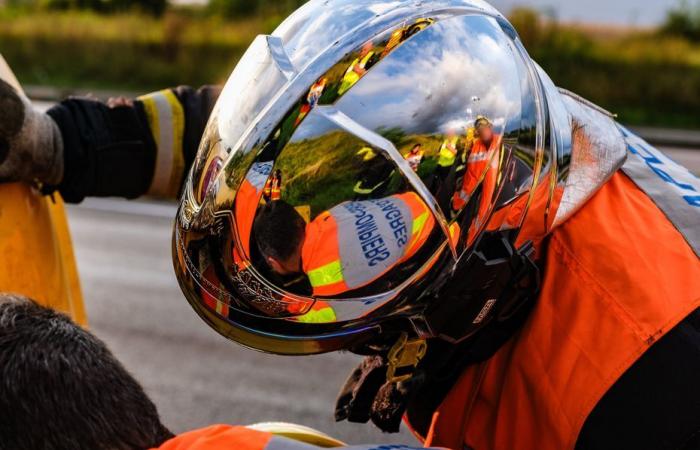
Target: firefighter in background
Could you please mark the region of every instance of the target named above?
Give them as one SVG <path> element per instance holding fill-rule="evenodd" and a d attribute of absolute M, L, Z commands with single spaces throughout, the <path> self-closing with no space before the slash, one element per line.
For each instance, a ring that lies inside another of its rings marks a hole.
<path fill-rule="evenodd" d="M 267 202 L 276 201 L 281 199 L 282 173 L 280 169 L 276 169 L 273 174 L 273 175 L 268 178 L 265 185 L 263 198 Z"/>
<path fill-rule="evenodd" d="M 325 90 L 327 82 L 327 78 L 323 77 L 313 85 L 312 85 L 306 98 L 306 101 L 300 108 L 299 116 L 297 118 L 293 127 L 297 127 L 311 111 L 317 106 L 319 101 Z"/>
<path fill-rule="evenodd" d="M 498 172 L 500 160 L 499 149 L 502 145 L 502 137 L 494 133 L 493 126 L 488 118 L 481 116 L 475 121 L 475 140 L 466 158 L 466 166 L 462 184 L 458 191 L 454 194 L 452 202 L 452 210 L 461 211 L 469 201 L 480 182 L 484 179 L 484 198 L 490 198 L 496 186 L 497 177 L 492 176 Z M 479 211 L 483 211 L 484 206 Z"/>
<path fill-rule="evenodd" d="M 368 285 L 395 267 L 407 261 L 421 249 L 435 227 L 435 220 L 427 206 L 416 193 L 410 192 L 375 200 L 345 202 L 322 213 L 307 225 L 294 207 L 283 201 L 274 202 L 264 206 L 257 214 L 253 229 L 255 241 L 267 264 L 274 273 L 285 277 L 303 273 L 308 277 L 314 296 L 336 296 Z"/>
<path fill-rule="evenodd" d="M 414 145 L 412 149 L 405 156 L 405 158 L 409 164 L 412 170 L 417 173 L 421 163 L 424 157 L 424 150 L 422 149 L 422 145 L 419 143 Z"/>
<path fill-rule="evenodd" d="M 391 161 L 370 147 L 364 145 L 355 155 L 359 159 L 360 171 L 360 178 L 353 188 L 356 200 L 360 200 L 372 198 L 379 198 L 384 194 L 389 186 L 389 182 L 395 170 L 395 168 Z"/>
<path fill-rule="evenodd" d="M 454 130 L 450 130 L 441 145 L 438 154 L 437 166 L 428 186 L 441 207 L 445 211 L 449 211 L 449 204 L 451 196 L 454 190 L 455 165 L 459 151 L 459 136 Z"/>
<path fill-rule="evenodd" d="M 338 95 L 341 96 L 347 92 L 351 88 L 362 78 L 376 61 L 378 58 L 375 57 L 374 46 L 372 42 L 370 41 L 363 46 L 357 58 L 349 66 L 344 75 L 338 90 Z"/>

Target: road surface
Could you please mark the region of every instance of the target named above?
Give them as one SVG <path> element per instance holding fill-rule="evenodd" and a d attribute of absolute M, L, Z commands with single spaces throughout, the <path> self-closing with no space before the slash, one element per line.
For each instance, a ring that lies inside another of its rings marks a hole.
<path fill-rule="evenodd" d="M 170 256 L 171 223 L 176 211 L 173 205 L 111 200 L 90 200 L 79 206 L 69 207 L 69 217 L 91 329 L 108 344 L 117 356 L 144 386 L 157 405 L 165 423 L 177 432 L 216 423 L 248 424 L 263 421 L 290 421 L 315 427 L 351 443 L 393 443 L 416 444 L 415 439 L 406 431 L 396 437 L 383 435 L 370 425 L 335 424 L 332 416 L 335 397 L 346 376 L 360 360 L 350 353 L 298 358 L 270 356 L 242 348 L 220 337 L 197 317 L 183 298 L 174 276 Z"/>

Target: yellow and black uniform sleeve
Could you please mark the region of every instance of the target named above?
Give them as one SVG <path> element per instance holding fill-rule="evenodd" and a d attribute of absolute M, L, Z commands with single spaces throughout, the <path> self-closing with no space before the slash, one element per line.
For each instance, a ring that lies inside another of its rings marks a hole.
<path fill-rule="evenodd" d="M 65 146 L 65 176 L 59 185 L 46 188 L 47 192 L 58 190 L 67 202 L 78 203 L 86 197 L 122 197 L 131 199 L 146 195 L 168 198 L 175 198 L 179 193 L 186 174 L 194 161 L 199 143 L 206 123 L 220 92 L 219 88 L 211 86 L 197 90 L 187 87 L 164 90 L 140 97 L 127 106 L 110 107 L 99 101 L 83 98 L 70 98 L 53 107 L 48 113 L 57 123 L 62 134 Z"/>

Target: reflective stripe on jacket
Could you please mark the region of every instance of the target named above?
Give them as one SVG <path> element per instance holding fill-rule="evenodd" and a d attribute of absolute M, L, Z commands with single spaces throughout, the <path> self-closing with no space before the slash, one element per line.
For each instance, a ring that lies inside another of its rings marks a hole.
<path fill-rule="evenodd" d="M 700 261 L 693 249 L 700 225 L 700 208 L 690 200 L 700 189 L 700 181 L 637 138 L 627 136 L 630 147 L 629 162 L 579 212 L 553 232 L 543 250 L 546 268 L 541 295 L 532 316 L 522 330 L 492 358 L 483 364 L 467 369 L 438 410 L 426 444 L 478 450 L 573 450 L 585 420 L 603 396 L 616 382 L 653 344 L 700 306 Z"/>
<path fill-rule="evenodd" d="M 345 202 L 322 214 L 308 225 L 302 253 L 303 268 L 308 277 L 316 295 L 334 295 L 365 286 L 415 254 L 429 236 L 435 224 L 432 214 L 417 194 L 411 192 L 376 200 Z"/>

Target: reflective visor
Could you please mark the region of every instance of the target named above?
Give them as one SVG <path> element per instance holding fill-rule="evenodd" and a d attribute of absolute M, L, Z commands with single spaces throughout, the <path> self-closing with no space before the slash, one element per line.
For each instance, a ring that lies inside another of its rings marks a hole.
<path fill-rule="evenodd" d="M 300 97 L 287 98 L 297 80 L 294 67 L 302 64 L 287 58 L 281 38 L 259 37 L 233 73 L 207 128 L 176 227 L 176 254 L 184 274 L 178 274 L 188 298 L 233 321 L 238 314 L 309 324 L 346 323 L 366 318 L 408 289 L 424 289 L 442 271 L 450 271 L 456 255 L 470 249 L 496 209 L 526 184 L 527 170 L 503 175 L 519 161 L 525 169 L 533 167 L 535 127 L 538 119 L 531 80 L 520 53 L 495 19 L 477 14 L 449 18 L 417 17 L 394 26 L 354 49 L 308 83 Z M 282 109 L 284 117 L 272 120 Z"/>

